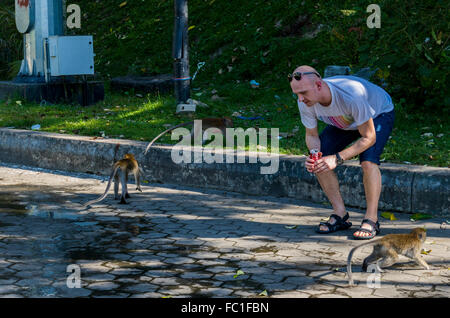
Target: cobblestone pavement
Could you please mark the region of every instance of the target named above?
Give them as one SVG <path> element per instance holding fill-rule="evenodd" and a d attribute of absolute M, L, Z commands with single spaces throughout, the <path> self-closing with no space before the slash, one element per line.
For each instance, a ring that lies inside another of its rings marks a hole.
<path fill-rule="evenodd" d="M 428 237 L 424 249 L 429 253 L 423 256 L 432 268 L 425 271 L 406 258 L 381 274 L 361 273 L 361 260 L 368 255 L 370 247 L 357 252 L 353 268 L 358 286 L 348 288 L 345 263 L 350 248 L 361 243 L 352 239 L 351 235 L 364 216 L 361 211 L 350 209 L 352 229 L 327 235 L 315 234 L 314 229 L 321 220 L 333 212 L 329 206 L 288 199 L 248 196 L 234 193 L 157 184 L 145 185 L 142 193 L 136 194 L 132 186 L 130 204 L 120 206 L 113 198 L 112 190 L 104 202 L 83 210 L 82 204 L 103 192 L 106 184 L 98 177 L 3 165 L 0 168 L 0 297 L 264 297 L 259 294 L 264 291 L 271 297 L 450 297 L 449 277 L 450 225 L 440 225 L 445 219 L 434 219 L 412 222 L 409 215 L 396 213 L 397 221 L 381 220 L 382 234 L 407 232 L 413 227 L 426 226 Z M 81 288 L 68 288 L 72 284 L 79 268 Z M 75 264 L 75 271 L 67 268 Z"/>

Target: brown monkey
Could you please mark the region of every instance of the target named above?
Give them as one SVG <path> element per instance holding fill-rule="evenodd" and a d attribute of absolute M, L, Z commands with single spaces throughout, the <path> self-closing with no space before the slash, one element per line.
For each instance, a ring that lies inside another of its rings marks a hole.
<path fill-rule="evenodd" d="M 84 205 L 85 207 L 101 201 L 106 197 L 111 184 L 112 179 L 114 178 L 114 197 L 116 201 L 118 199 L 119 179 L 119 173 L 120 177 L 121 187 L 122 193 L 120 199 L 120 204 L 127 204 L 125 198 L 130 198 L 127 188 L 128 176 L 129 173 L 133 173 L 136 181 L 136 190 L 142 192 L 140 185 L 140 180 L 141 174 L 144 175 L 143 172 L 134 156 L 131 154 L 125 154 L 123 158 L 115 163 L 111 174 L 105 191 L 102 196 L 94 200 L 88 202 Z"/>
<path fill-rule="evenodd" d="M 406 256 L 415 260 L 420 265 L 429 270 L 428 264 L 423 259 L 420 254 L 422 246 L 426 239 L 426 230 L 423 228 L 416 228 L 407 234 L 390 234 L 376 240 L 365 243 L 353 248 L 349 253 L 347 261 L 347 271 L 349 279 L 349 285 L 353 285 L 353 281 L 351 267 L 351 260 L 354 252 L 363 246 L 374 245 L 372 253 L 364 259 L 362 268 L 366 272 L 368 264 L 376 262 L 379 271 L 382 272 L 381 267 L 389 267 L 397 262 L 399 254 Z"/>
<path fill-rule="evenodd" d="M 201 128 L 202 131 L 195 131 L 194 132 L 195 128 L 200 128 L 200 126 L 195 126 L 191 130 L 191 137 L 200 133 L 203 133 L 206 129 L 211 128 L 216 128 L 221 131 L 224 136 L 226 133 L 226 128 L 230 128 L 233 127 L 233 122 L 231 118 L 227 117 L 222 118 L 207 118 L 201 119 L 202 123 Z M 189 125 L 194 124 L 194 121 L 189 121 L 191 122 L 182 123 L 166 130 L 161 133 L 150 142 L 146 148 L 144 155 L 148 152 L 153 143 L 165 134 L 177 128 Z M 202 144 L 206 143 L 204 142 L 202 134 Z"/>

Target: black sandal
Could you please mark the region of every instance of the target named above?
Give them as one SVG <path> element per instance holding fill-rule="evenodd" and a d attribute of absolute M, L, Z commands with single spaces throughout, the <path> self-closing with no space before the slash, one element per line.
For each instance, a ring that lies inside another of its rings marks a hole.
<path fill-rule="evenodd" d="M 324 222 L 320 222 L 319 226 L 316 230 L 317 233 L 322 234 L 326 234 L 334 232 L 341 230 L 345 230 L 351 227 L 353 223 L 349 222 L 345 222 L 349 219 L 349 214 L 347 213 L 343 218 L 335 214 L 332 214 L 329 219 L 334 218 L 336 223 L 332 224 L 328 222 L 330 221 Z M 327 226 L 328 230 L 324 231 L 319 229 L 321 225 Z"/>
<path fill-rule="evenodd" d="M 355 240 L 369 240 L 373 238 L 380 233 L 380 225 L 378 221 L 376 222 L 371 221 L 373 220 L 368 219 L 364 219 L 361 224 L 360 228 L 352 234 Z M 363 232 L 371 234 L 368 236 L 355 236 L 355 233 L 358 232 Z M 362 226 L 365 222 L 366 223 L 372 226 L 372 230 L 362 228 Z"/>

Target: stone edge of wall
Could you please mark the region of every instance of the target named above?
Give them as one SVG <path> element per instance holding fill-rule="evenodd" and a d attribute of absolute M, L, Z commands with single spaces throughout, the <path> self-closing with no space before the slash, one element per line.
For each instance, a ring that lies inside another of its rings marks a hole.
<path fill-rule="evenodd" d="M 155 145 L 144 158 L 143 152 L 148 143 L 129 140 L 102 139 L 90 137 L 66 135 L 52 133 L 0 128 L 0 162 L 20 164 L 50 169 L 105 175 L 109 175 L 112 163 L 128 152 L 133 153 L 144 168 L 150 181 L 167 183 L 237 192 L 253 195 L 288 197 L 316 202 L 328 202 L 314 176 L 307 172 L 304 165 L 306 156 L 280 155 L 278 172 L 274 174 L 261 174 L 261 167 L 268 165 L 261 163 L 257 153 L 250 153 L 245 163 L 236 163 L 237 159 L 235 151 L 226 151 L 233 155 L 234 163 L 188 163 L 175 164 L 171 158 L 172 146 Z M 378 209 L 385 211 L 416 212 L 428 213 L 437 216 L 449 216 L 449 183 L 450 169 L 411 165 L 389 164 L 380 165 L 383 185 Z M 365 195 L 362 180 L 362 171 L 357 161 L 353 160 L 337 168 L 336 172 L 340 181 L 340 189 L 346 205 L 365 209 Z M 256 163 L 247 163 L 251 157 Z"/>

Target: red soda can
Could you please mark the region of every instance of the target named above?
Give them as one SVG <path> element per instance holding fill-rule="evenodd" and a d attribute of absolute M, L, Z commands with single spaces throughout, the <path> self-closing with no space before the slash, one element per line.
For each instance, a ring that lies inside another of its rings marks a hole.
<path fill-rule="evenodd" d="M 311 149 L 310 152 L 310 158 L 314 160 L 315 161 L 321 158 L 321 151 L 320 153 L 318 149 Z"/>

